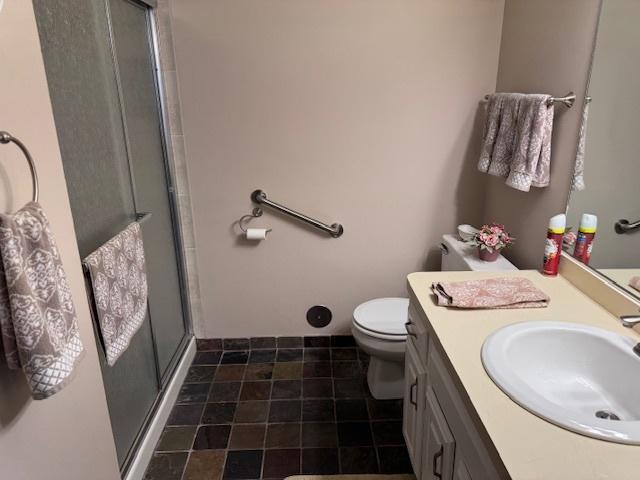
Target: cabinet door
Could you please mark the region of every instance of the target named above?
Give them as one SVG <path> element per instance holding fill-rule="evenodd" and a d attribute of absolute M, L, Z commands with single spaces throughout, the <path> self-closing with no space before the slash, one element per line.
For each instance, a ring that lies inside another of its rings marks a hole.
<path fill-rule="evenodd" d="M 405 356 L 405 386 L 403 408 L 403 432 L 409 455 L 411 460 L 415 475 L 419 478 L 421 463 L 421 454 L 422 450 L 421 446 L 423 435 L 422 431 L 426 381 L 426 370 L 417 353 L 412 344 L 408 341 Z"/>
<path fill-rule="evenodd" d="M 453 465 L 455 449 L 455 442 L 433 390 L 428 386 L 426 390 L 426 399 L 425 412 L 423 418 L 424 432 L 425 442 L 423 448 L 421 475 L 420 480 L 453 480 Z"/>

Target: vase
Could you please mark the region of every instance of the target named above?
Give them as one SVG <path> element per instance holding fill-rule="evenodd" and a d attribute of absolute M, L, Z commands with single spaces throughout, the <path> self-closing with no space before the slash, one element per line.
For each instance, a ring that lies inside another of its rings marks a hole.
<path fill-rule="evenodd" d="M 500 254 L 497 250 L 491 252 L 488 250 L 479 248 L 478 246 L 478 250 L 479 258 L 484 261 L 491 262 L 495 262 L 498 258 Z"/>

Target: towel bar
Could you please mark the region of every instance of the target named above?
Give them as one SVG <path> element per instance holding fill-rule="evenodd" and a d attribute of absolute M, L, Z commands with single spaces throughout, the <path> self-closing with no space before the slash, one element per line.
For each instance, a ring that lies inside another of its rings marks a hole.
<path fill-rule="evenodd" d="M 279 204 L 268 199 L 266 193 L 261 190 L 255 190 L 251 195 L 252 201 L 258 204 L 263 204 L 292 217 L 302 221 L 328 233 L 334 238 L 338 238 L 343 234 L 344 230 L 341 224 L 336 223 L 329 225 L 312 218 Z"/>
<path fill-rule="evenodd" d="M 569 93 L 562 97 L 552 97 L 547 101 L 547 105 L 550 106 L 554 103 L 563 103 L 566 107 L 571 108 L 574 104 L 577 96 L 573 92 L 569 92 Z M 490 97 L 488 93 L 484 98 L 485 102 Z"/>
<path fill-rule="evenodd" d="M 32 198 L 33 202 L 37 202 L 39 195 L 39 190 L 38 179 L 36 170 L 35 165 L 30 153 L 25 145 L 18 139 L 5 131 L 0 131 L 0 144 L 7 144 L 12 142 L 18 146 L 25 156 L 29 166 L 31 174 L 32 180 L 32 184 L 33 194 Z"/>

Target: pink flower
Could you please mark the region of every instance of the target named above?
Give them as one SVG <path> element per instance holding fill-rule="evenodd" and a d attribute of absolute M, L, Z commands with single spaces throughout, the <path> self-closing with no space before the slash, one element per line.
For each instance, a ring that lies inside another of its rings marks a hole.
<path fill-rule="evenodd" d="M 488 247 L 494 247 L 499 243 L 499 239 L 497 235 L 489 235 L 484 242 Z"/>
<path fill-rule="evenodd" d="M 494 225 L 490 227 L 490 230 L 492 234 L 498 234 L 502 233 L 503 230 L 498 226 L 496 225 Z"/>

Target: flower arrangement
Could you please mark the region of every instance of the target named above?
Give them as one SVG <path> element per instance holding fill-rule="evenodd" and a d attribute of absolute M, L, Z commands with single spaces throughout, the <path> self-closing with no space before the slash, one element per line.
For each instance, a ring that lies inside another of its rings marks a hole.
<path fill-rule="evenodd" d="M 473 239 L 470 243 L 478 247 L 479 255 L 481 259 L 488 261 L 495 261 L 498 257 L 500 251 L 510 245 L 514 243 L 515 239 L 505 229 L 504 225 L 496 223 L 484 224 L 481 229 L 475 235 Z"/>

